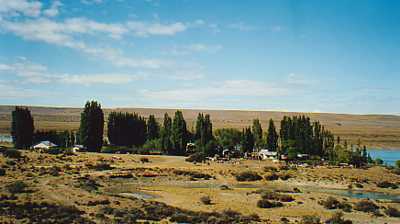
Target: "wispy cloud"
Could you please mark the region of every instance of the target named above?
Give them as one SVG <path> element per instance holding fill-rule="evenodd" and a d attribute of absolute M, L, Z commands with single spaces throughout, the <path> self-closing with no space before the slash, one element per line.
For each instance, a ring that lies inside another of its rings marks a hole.
<path fill-rule="evenodd" d="M 222 45 L 211 45 L 200 43 L 196 43 L 192 44 L 179 46 L 175 46 L 173 47 L 169 50 L 164 53 L 174 55 L 178 56 L 187 55 L 193 53 L 216 53 L 222 49 Z"/>
<path fill-rule="evenodd" d="M 3 16 L 9 16 L 13 17 L 16 16 L 23 15 L 31 17 L 36 17 L 40 16 L 41 13 L 42 3 L 38 1 L 17 0 L 0 0 L 0 18 Z"/>
<path fill-rule="evenodd" d="M 18 77 L 22 82 L 27 83 L 37 84 L 54 83 L 60 83 L 82 85 L 109 84 L 115 85 L 124 84 L 143 79 L 145 78 L 145 75 L 123 74 L 114 73 L 102 74 L 66 74 L 54 73 L 50 72 L 46 66 L 38 64 L 33 63 L 25 59 L 21 59 L 17 62 L 12 64 L 0 64 L 0 74 L 7 75 L 14 75 Z"/>
<path fill-rule="evenodd" d="M 278 96 L 287 95 L 289 92 L 289 90 L 283 87 L 277 86 L 262 82 L 251 80 L 228 80 L 221 83 L 215 83 L 211 85 L 203 87 L 181 88 L 169 90 L 163 90 L 159 91 L 155 90 L 144 90 L 140 93 L 146 98 L 156 100 L 161 100 L 178 102 L 194 102 L 204 100 L 216 99 L 234 97 L 259 97 Z"/>
<path fill-rule="evenodd" d="M 53 1 L 50 7 L 50 8 L 47 9 L 43 11 L 43 14 L 49 17 L 53 17 L 58 15 L 59 13 L 59 6 L 60 8 L 63 4 L 58 0 L 54 0 L 56 1 Z"/>
<path fill-rule="evenodd" d="M 231 29 L 242 31 L 252 31 L 257 29 L 257 27 L 252 25 L 247 24 L 241 21 L 239 22 L 228 24 L 228 26 L 227 27 Z"/>
<path fill-rule="evenodd" d="M 90 5 L 95 4 L 99 4 L 103 3 L 103 0 L 81 0 L 82 5 L 83 4 Z"/>

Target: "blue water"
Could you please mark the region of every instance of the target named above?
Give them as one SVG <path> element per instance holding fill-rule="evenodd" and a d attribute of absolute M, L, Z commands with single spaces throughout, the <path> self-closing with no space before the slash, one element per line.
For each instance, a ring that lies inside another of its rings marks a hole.
<path fill-rule="evenodd" d="M 11 136 L 7 135 L 0 135 L 0 142 L 12 142 L 12 140 Z"/>
<path fill-rule="evenodd" d="M 385 164 L 394 166 L 396 161 L 399 160 L 400 160 L 400 150 L 392 150 L 378 149 L 380 150 L 373 149 L 369 149 L 368 151 L 373 159 L 375 159 L 379 158 L 383 160 Z"/>

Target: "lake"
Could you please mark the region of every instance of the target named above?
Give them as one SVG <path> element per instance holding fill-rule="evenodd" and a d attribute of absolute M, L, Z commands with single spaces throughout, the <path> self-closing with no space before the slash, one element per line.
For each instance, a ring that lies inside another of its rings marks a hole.
<path fill-rule="evenodd" d="M 368 151 L 373 159 L 375 159 L 379 158 L 383 160 L 385 164 L 394 166 L 396 161 L 399 160 L 400 160 L 400 150 L 394 150 L 376 149 L 369 149 Z"/>
<path fill-rule="evenodd" d="M 12 139 L 10 135 L 1 135 L 0 133 L 0 142 L 12 142 Z"/>

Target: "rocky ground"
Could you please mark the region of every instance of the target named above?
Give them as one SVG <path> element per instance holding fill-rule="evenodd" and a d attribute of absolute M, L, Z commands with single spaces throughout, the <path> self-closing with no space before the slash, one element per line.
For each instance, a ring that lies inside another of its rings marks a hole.
<path fill-rule="evenodd" d="M 352 198 L 340 194 L 350 189 L 355 192 L 384 192 L 395 196 L 399 194 L 400 175 L 383 167 L 373 167 L 366 169 L 323 167 L 306 168 L 302 167 L 295 168 L 266 161 L 241 160 L 222 163 L 215 162 L 196 164 L 186 162 L 184 157 L 128 155 L 89 153 L 78 153 L 74 155 L 51 155 L 23 151 L 21 156 L 0 153 L 0 223 L 134 223 L 138 222 L 163 223 L 175 222 L 186 223 L 303 223 L 319 217 L 323 223 L 341 210 L 344 219 L 351 220 L 355 223 L 400 223 L 398 211 L 400 204 L 390 200 L 371 200 Z"/>

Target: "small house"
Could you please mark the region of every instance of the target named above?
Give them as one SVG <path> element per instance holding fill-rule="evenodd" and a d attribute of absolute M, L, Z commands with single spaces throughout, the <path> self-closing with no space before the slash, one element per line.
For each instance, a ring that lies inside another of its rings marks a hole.
<path fill-rule="evenodd" d="M 263 160 L 268 159 L 277 159 L 277 152 L 275 151 L 271 151 L 267 149 L 261 149 L 258 153 L 259 158 Z"/>
<path fill-rule="evenodd" d="M 43 141 L 33 146 L 33 149 L 39 149 L 39 150 L 43 149 L 47 150 L 54 147 L 57 147 L 57 145 L 49 141 Z"/>

